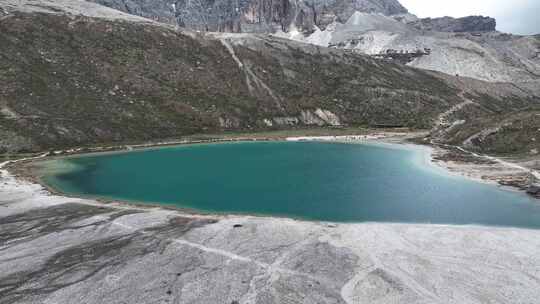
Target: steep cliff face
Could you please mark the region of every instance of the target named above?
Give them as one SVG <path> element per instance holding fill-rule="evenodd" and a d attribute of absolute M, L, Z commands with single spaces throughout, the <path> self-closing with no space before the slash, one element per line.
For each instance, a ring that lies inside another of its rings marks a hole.
<path fill-rule="evenodd" d="M 430 18 L 420 19 L 409 24 L 417 29 L 422 30 L 445 32 L 487 32 L 496 30 L 496 20 L 493 18 L 481 16 L 467 16 L 469 17 L 457 18 L 448 17 L 436 18 Z"/>
<path fill-rule="evenodd" d="M 225 32 L 246 32 L 271 33 L 278 31 L 300 30 L 302 32 L 312 32 L 316 26 L 323 29 L 333 21 L 344 22 L 356 11 L 390 15 L 407 13 L 406 9 L 396 0 L 350 0 L 346 1 L 338 0 L 90 0 L 97 3 L 132 14 L 170 23 L 176 23 L 180 26 L 195 30 Z"/>

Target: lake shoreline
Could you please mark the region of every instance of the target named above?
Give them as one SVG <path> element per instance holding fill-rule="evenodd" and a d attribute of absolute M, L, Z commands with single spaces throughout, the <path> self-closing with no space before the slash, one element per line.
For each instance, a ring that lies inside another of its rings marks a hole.
<path fill-rule="evenodd" d="M 289 220 L 308 223 L 328 223 L 332 225 L 374 224 L 391 225 L 422 225 L 444 227 L 475 227 L 509 229 L 540 230 L 535 228 L 498 225 L 441 223 L 415 222 L 410 223 L 386 221 L 381 222 L 375 221 L 368 221 L 364 222 L 352 221 L 335 222 L 288 215 L 270 214 L 247 212 L 208 211 L 192 208 L 183 207 L 159 202 L 145 202 L 133 200 L 119 199 L 67 194 L 59 190 L 45 182 L 39 172 L 39 166 L 50 156 L 43 154 L 39 156 L 0 163 L 0 179 L 11 178 L 15 189 L 22 185 L 29 185 L 40 189 L 34 192 L 36 196 L 74 200 L 81 204 L 103 208 L 109 208 L 148 211 L 159 210 L 176 212 L 181 215 L 199 218 L 209 218 L 226 219 L 232 217 L 267 218 L 279 220 Z M 385 137 L 378 133 L 374 135 L 362 135 L 363 144 L 388 145 L 398 149 L 404 149 L 423 150 L 423 154 L 426 158 L 427 164 L 421 165 L 443 170 L 446 174 L 456 177 L 468 179 L 472 181 L 497 186 L 508 191 L 524 193 L 513 187 L 501 185 L 495 181 L 483 179 L 473 175 L 468 175 L 466 170 L 458 171 L 448 169 L 443 162 L 434 161 L 433 156 L 436 151 L 434 147 L 415 144 L 407 140 L 419 134 L 404 133 L 400 134 L 392 133 L 392 136 Z M 323 138 L 305 137 L 292 139 L 289 141 L 321 141 L 359 144 L 359 137 L 355 135 L 338 138 L 331 136 Z M 72 154 L 67 157 L 83 157 L 89 155 L 100 155 L 114 153 L 128 153 L 132 151 L 115 150 L 115 151 Z M 228 140 L 221 142 L 205 142 L 183 143 L 180 145 L 234 143 L 249 142 L 243 139 L 239 140 Z M 145 146 L 142 150 L 159 149 L 165 146 Z M 285 141 L 280 139 L 265 140 L 261 139 L 249 141 L 268 141 L 274 142 Z"/>
<path fill-rule="evenodd" d="M 36 158 L 24 159 L 17 161 L 7 161 L 2 164 L 12 174 L 17 178 L 41 185 L 49 193 L 53 195 L 94 200 L 102 204 L 121 204 L 139 207 L 158 208 L 169 210 L 176 210 L 189 215 L 227 215 L 248 216 L 273 217 L 266 214 L 238 213 L 207 211 L 176 206 L 157 202 L 151 203 L 121 199 L 116 199 L 66 194 L 45 182 L 40 172 L 40 166 L 46 160 L 109 154 L 128 153 L 134 151 L 141 151 L 186 145 L 235 143 L 242 142 L 307 141 L 318 141 L 356 143 L 390 144 L 402 148 L 422 149 L 425 157 L 422 166 L 428 166 L 444 170 L 445 174 L 468 179 L 473 181 L 496 186 L 508 191 L 526 193 L 526 188 L 517 184 L 505 184 L 505 181 L 513 180 L 515 175 L 521 173 L 517 170 L 509 170 L 502 165 L 477 163 L 478 157 L 471 161 L 461 162 L 452 157 L 437 159 L 439 155 L 446 155 L 450 150 L 434 144 L 422 145 L 411 140 L 423 136 L 426 132 L 370 132 L 362 129 L 362 134 L 315 136 L 289 136 L 266 137 L 248 136 L 201 140 L 191 140 L 171 141 L 155 143 L 148 143 L 126 146 L 112 146 L 98 147 L 91 150 L 79 148 L 63 150 L 57 155 L 41 155 Z M 297 220 L 312 220 L 301 217 Z M 530 196 L 540 199 L 540 197 Z M 281 218 L 278 214 L 277 218 Z"/>
<path fill-rule="evenodd" d="M 38 184 L 16 178 L 4 169 L 0 169 L 0 228 L 4 229 L 5 246 L 1 257 L 0 274 L 21 285 L 30 280 L 45 302 L 66 303 L 83 292 L 90 297 L 98 299 L 126 290 L 119 299 L 135 301 L 143 296 L 156 300 L 168 295 L 174 286 L 182 286 L 182 295 L 199 297 L 215 294 L 243 302 L 249 300 L 251 294 L 264 293 L 267 289 L 282 291 L 281 286 L 294 286 L 294 293 L 300 299 L 308 298 L 320 301 L 323 295 L 326 303 L 356 303 L 359 297 L 373 303 L 382 298 L 378 290 L 382 290 L 398 302 L 425 302 L 457 303 L 465 301 L 478 304 L 485 301 L 533 303 L 540 296 L 537 249 L 540 244 L 540 229 L 467 225 L 377 223 L 334 223 L 305 221 L 288 218 L 225 215 L 186 214 L 177 210 L 121 204 L 105 204 L 92 200 L 57 196 L 48 192 Z M 51 289 L 51 275 L 58 282 L 66 282 L 65 288 Z M 271 279 L 279 281 L 262 286 L 257 284 Z M 80 278 L 76 284 L 69 284 L 72 277 Z M 140 282 L 146 282 L 144 293 L 140 288 Z M 504 286 L 507 292 L 501 294 L 499 286 Z M 368 286 L 379 286 L 375 291 Z M 63 275 L 69 268 L 69 277 Z M 436 294 L 424 290 L 437 290 Z"/>
<path fill-rule="evenodd" d="M 408 137 L 419 133 L 376 132 L 370 134 L 308 137 L 258 138 L 250 138 L 242 137 L 231 139 L 221 140 L 199 141 L 169 143 L 157 145 L 139 145 L 139 148 L 133 150 L 117 149 L 104 152 L 74 153 L 51 157 L 47 156 L 28 160 L 24 160 L 20 163 L 15 163 L 11 166 L 9 171 L 17 178 L 41 185 L 50 194 L 76 199 L 81 199 L 95 201 L 107 206 L 114 205 L 119 205 L 132 206 L 138 208 L 161 208 L 165 210 L 174 210 L 187 215 L 216 216 L 220 217 L 233 216 L 245 216 L 279 218 L 289 218 L 300 221 L 315 222 L 321 221 L 313 218 L 283 214 L 270 214 L 250 212 L 234 212 L 211 210 L 204 210 L 180 206 L 169 203 L 155 202 L 146 202 L 135 200 L 112 198 L 88 195 L 71 194 L 63 192 L 44 180 L 41 172 L 45 163 L 51 160 L 58 160 L 90 156 L 129 153 L 136 151 L 145 151 L 170 147 L 189 145 L 199 145 L 228 144 L 252 142 L 287 142 L 320 141 L 356 144 L 360 143 L 367 144 L 391 144 L 393 148 L 397 147 L 393 142 L 397 138 Z M 339 222 L 342 223 L 353 223 L 358 222 L 353 220 Z M 382 139 L 388 139 L 391 137 L 394 139 L 383 142 Z M 397 149 L 402 149 L 401 144 Z M 399 221 L 387 223 L 399 223 Z"/>
<path fill-rule="evenodd" d="M 476 225 L 371 222 L 353 223 L 335 223 L 269 216 L 189 213 L 181 209 L 118 202 L 106 203 L 96 200 L 56 195 L 31 179 L 11 174 L 29 164 L 46 159 L 45 154 L 33 159 L 27 159 L 6 168 L 0 163 L 0 228 L 4 229 L 5 246 L 0 262 L 0 273 L 22 286 L 29 281 L 36 283 L 42 300 L 58 303 L 68 302 L 82 293 L 97 299 L 126 290 L 119 296 L 122 300 L 159 299 L 171 294 L 172 286 L 182 286 L 182 296 L 200 297 L 215 294 L 243 302 L 251 300 L 253 294 L 263 294 L 269 289 L 283 294 L 282 286 L 294 286 L 294 294 L 300 299 L 321 300 L 322 295 L 327 303 L 355 303 L 360 298 L 372 303 L 389 296 L 399 302 L 482 303 L 486 301 L 532 303 L 540 297 L 539 260 L 536 253 L 540 245 L 540 229 Z M 66 282 L 66 287 L 56 290 L 50 288 L 50 275 L 58 282 Z M 70 285 L 70 277 L 82 278 L 76 284 Z M 278 282 L 257 287 L 272 278 Z M 139 282 L 148 282 L 143 294 Z M 500 293 L 500 286 L 504 286 L 506 293 Z M 387 295 L 381 295 L 378 290 L 386 291 Z M 67 268 L 70 275 L 64 279 Z"/>

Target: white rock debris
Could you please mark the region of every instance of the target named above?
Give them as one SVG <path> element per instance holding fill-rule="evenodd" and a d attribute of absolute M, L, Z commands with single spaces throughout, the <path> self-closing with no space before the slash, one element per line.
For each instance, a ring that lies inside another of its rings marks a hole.
<path fill-rule="evenodd" d="M 293 33 L 279 32 L 275 35 L 282 37 L 323 46 L 331 46 L 351 50 L 370 55 L 378 54 L 389 50 L 406 51 L 410 52 L 427 48 L 431 49 L 430 55 L 420 57 L 408 64 L 411 66 L 456 75 L 494 82 L 509 82 L 532 83 L 537 85 L 540 77 L 540 48 L 538 39 L 532 36 L 518 36 L 497 32 L 471 33 L 451 33 L 419 30 L 409 25 L 397 16 L 388 16 L 381 14 L 365 13 L 357 11 L 343 24 L 335 22 L 322 31 L 316 27 L 314 32 L 306 36 Z"/>

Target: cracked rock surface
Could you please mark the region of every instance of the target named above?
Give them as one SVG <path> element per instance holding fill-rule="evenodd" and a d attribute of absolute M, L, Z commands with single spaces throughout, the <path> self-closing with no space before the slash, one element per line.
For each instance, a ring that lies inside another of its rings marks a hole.
<path fill-rule="evenodd" d="M 4 171 L 0 180 L 0 303 L 321 303 L 536 303 L 540 295 L 540 231 L 505 228 L 371 223 L 367 224 L 331 224 L 284 219 L 243 216 L 186 215 L 177 211 L 112 204 L 50 195 L 38 185 L 16 180 Z"/>

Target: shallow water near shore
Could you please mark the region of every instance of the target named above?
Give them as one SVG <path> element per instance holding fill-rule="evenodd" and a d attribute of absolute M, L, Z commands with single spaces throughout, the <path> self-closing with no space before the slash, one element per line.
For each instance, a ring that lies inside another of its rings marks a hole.
<path fill-rule="evenodd" d="M 207 144 L 171 147 L 125 153 L 83 156 L 45 162 L 42 179 L 52 187 L 70 195 L 97 197 L 129 201 L 155 203 L 210 212 L 259 214 L 338 222 L 389 222 L 455 224 L 472 224 L 540 228 L 540 203 L 524 194 L 454 176 L 442 169 L 429 164 L 427 150 L 420 148 L 408 148 L 402 145 L 307 142 L 242 142 L 222 144 Z"/>

